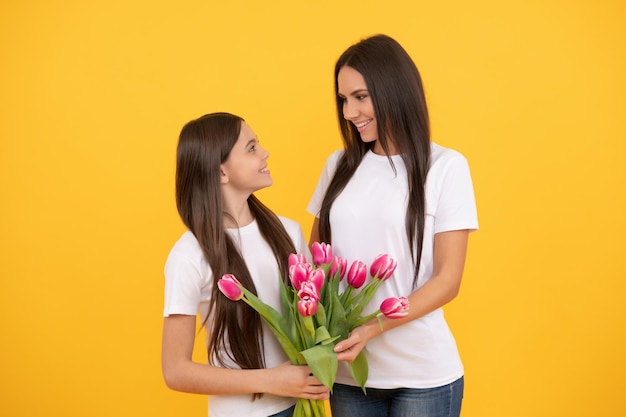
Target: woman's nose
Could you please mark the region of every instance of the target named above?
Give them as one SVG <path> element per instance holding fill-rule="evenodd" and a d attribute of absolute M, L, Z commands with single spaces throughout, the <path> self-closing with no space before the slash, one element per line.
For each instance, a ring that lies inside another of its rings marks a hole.
<path fill-rule="evenodd" d="M 358 114 L 356 107 L 347 100 L 345 100 L 343 106 L 343 113 L 344 119 L 349 120 L 356 118 Z"/>

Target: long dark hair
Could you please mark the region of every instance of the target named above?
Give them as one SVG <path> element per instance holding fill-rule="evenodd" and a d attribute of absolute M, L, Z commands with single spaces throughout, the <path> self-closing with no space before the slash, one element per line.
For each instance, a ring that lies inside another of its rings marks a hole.
<path fill-rule="evenodd" d="M 176 199 L 178 211 L 183 222 L 196 238 L 211 269 L 213 277 L 213 285 L 208 317 L 212 315 L 213 320 L 208 337 L 208 356 L 211 364 L 215 357 L 220 365 L 225 366 L 226 360 L 220 354 L 223 350 L 229 358 L 244 369 L 256 369 L 265 367 L 260 316 L 243 302 L 232 302 L 219 291 L 216 283 L 224 273 L 233 273 L 245 287 L 256 294 L 256 290 L 249 271 L 239 249 L 225 230 L 224 223 L 224 213 L 220 181 L 220 165 L 226 161 L 239 136 L 243 118 L 227 113 L 212 113 L 191 121 L 183 127 L 179 137 L 177 152 L 176 179 Z M 262 234 L 274 253 L 282 277 L 288 281 L 288 255 L 295 252 L 295 247 L 279 218 L 253 195 L 248 198 L 248 204 Z"/>
<path fill-rule="evenodd" d="M 421 77 L 415 64 L 408 54 L 398 42 L 386 35 L 375 35 L 350 46 L 340 57 L 335 66 L 335 90 L 338 94 L 338 72 L 345 66 L 353 68 L 363 76 L 372 100 L 378 128 L 378 141 L 387 155 L 392 168 L 395 173 L 395 167 L 389 153 L 390 140 L 406 165 L 408 179 L 408 199 L 405 223 L 407 235 L 415 265 L 414 284 L 416 284 L 421 257 L 425 218 L 425 193 L 424 188 L 430 160 L 430 127 L 427 106 Z M 363 142 L 355 126 L 343 117 L 343 99 L 337 95 L 336 101 L 338 120 L 344 144 L 345 151 L 338 164 L 336 172 L 327 190 L 319 215 L 320 241 L 331 242 L 331 235 L 329 215 L 332 204 L 351 178 L 366 152 L 373 146 L 373 142 L 367 143 Z"/>

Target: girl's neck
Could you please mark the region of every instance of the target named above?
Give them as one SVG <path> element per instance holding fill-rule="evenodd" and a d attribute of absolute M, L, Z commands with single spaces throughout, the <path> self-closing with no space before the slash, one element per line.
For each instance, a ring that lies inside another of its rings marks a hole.
<path fill-rule="evenodd" d="M 248 204 L 247 200 L 240 204 L 234 205 L 225 204 L 224 209 L 224 214 L 223 219 L 225 228 L 237 228 L 242 227 L 248 225 L 254 221 L 254 217 L 252 213 Z"/>

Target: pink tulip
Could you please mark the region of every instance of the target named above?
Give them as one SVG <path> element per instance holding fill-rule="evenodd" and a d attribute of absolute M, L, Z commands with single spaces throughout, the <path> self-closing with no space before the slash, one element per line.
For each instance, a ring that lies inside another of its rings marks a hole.
<path fill-rule="evenodd" d="M 408 299 L 405 297 L 392 297 L 386 299 L 381 303 L 380 308 L 382 314 L 391 319 L 396 319 L 405 317 L 408 315 L 409 305 Z"/>
<path fill-rule="evenodd" d="M 320 289 L 316 287 L 312 281 L 304 281 L 298 291 L 298 296 L 300 299 L 307 298 L 307 297 L 312 299 L 319 300 L 320 298 Z"/>
<path fill-rule="evenodd" d="M 370 272 L 371 276 L 377 278 L 381 280 L 386 280 L 392 275 L 396 268 L 397 262 L 386 254 L 382 254 L 377 256 L 370 266 Z"/>
<path fill-rule="evenodd" d="M 218 288 L 225 296 L 231 300 L 236 301 L 240 300 L 243 296 L 243 292 L 240 287 L 241 286 L 240 282 L 236 279 L 234 275 L 230 274 L 224 274 L 222 278 L 218 282 Z"/>
<path fill-rule="evenodd" d="M 305 297 L 301 298 L 297 305 L 298 310 L 301 315 L 307 317 L 305 316 L 310 316 L 314 315 L 317 311 L 318 300 L 315 299 L 308 296 L 303 296 Z"/>
<path fill-rule="evenodd" d="M 288 259 L 288 263 L 289 267 L 299 263 L 306 263 L 308 262 L 304 254 L 293 254 L 293 253 L 289 255 Z"/>
<path fill-rule="evenodd" d="M 321 292 L 321 289 L 325 281 L 325 273 L 323 269 L 319 268 L 318 268 L 309 272 L 309 274 L 308 281 L 312 282 L 315 286 L 317 288 L 318 292 Z"/>
<path fill-rule="evenodd" d="M 347 281 L 349 285 L 356 289 L 360 288 L 364 283 L 366 279 L 367 273 L 367 267 L 363 262 L 356 260 L 352 264 L 348 272 L 347 277 Z"/>
<path fill-rule="evenodd" d="M 323 243 L 314 242 L 311 247 L 311 251 L 313 259 L 314 265 L 323 265 L 332 262 L 332 252 L 331 245 Z"/>
<path fill-rule="evenodd" d="M 310 264 L 306 263 L 297 263 L 289 268 L 289 274 L 293 287 L 297 290 L 299 290 L 303 282 L 308 281 L 309 274 L 312 268 Z"/>
<path fill-rule="evenodd" d="M 329 269 L 329 278 L 332 277 L 339 271 L 339 278 L 340 282 L 344 277 L 347 269 L 347 260 L 337 256 L 334 256 L 331 265 Z"/>

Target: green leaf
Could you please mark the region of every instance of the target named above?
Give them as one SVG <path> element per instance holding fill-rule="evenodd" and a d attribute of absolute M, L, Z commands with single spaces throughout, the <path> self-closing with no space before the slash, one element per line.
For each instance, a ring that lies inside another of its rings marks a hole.
<path fill-rule="evenodd" d="M 352 376 L 362 389 L 366 395 L 365 384 L 368 378 L 368 364 L 365 355 L 362 350 L 357 356 L 353 362 L 349 363 L 349 369 Z"/>
<path fill-rule="evenodd" d="M 286 285 L 282 279 L 279 279 L 279 283 L 282 312 L 285 319 L 285 325 L 284 330 L 287 336 L 295 346 L 299 348 L 298 351 L 302 348 L 299 343 L 298 331 L 295 320 L 296 314 L 299 314 L 293 309 L 294 292 L 292 288 Z"/>
<path fill-rule="evenodd" d="M 325 326 L 321 326 L 315 329 L 315 342 L 316 344 L 320 344 L 320 343 L 325 345 L 333 342 L 341 336 L 339 336 L 331 337 L 326 327 Z"/>
<path fill-rule="evenodd" d="M 346 327 L 346 316 L 344 308 L 340 301 L 337 292 L 332 292 L 330 300 L 330 308 L 328 309 L 331 313 L 326 312 L 331 316 L 328 319 L 328 330 L 332 336 L 340 336 L 345 339 L 348 335 Z"/>
<path fill-rule="evenodd" d="M 319 302 L 318 304 L 317 311 L 315 315 L 317 323 L 320 326 L 326 326 L 327 322 L 327 317 L 325 308 L 323 303 Z"/>
<path fill-rule="evenodd" d="M 279 284 L 281 304 L 282 310 L 286 317 L 290 309 L 290 307 L 293 296 L 293 294 L 290 290 L 285 284 L 283 280 L 279 276 Z"/>
<path fill-rule="evenodd" d="M 333 344 L 328 344 L 326 345 L 317 345 L 301 352 L 306 361 L 307 364 L 317 379 L 330 389 L 332 390 L 338 366 L 337 356 L 333 349 Z"/>
<path fill-rule="evenodd" d="M 297 363 L 298 357 L 297 340 L 292 340 L 289 336 L 289 332 L 288 330 L 290 325 L 286 319 L 276 310 L 272 307 L 264 303 L 255 295 L 243 287 L 240 287 L 244 293 L 243 301 L 260 314 L 263 319 L 268 325 L 276 337 L 281 346 L 292 363 Z"/>

